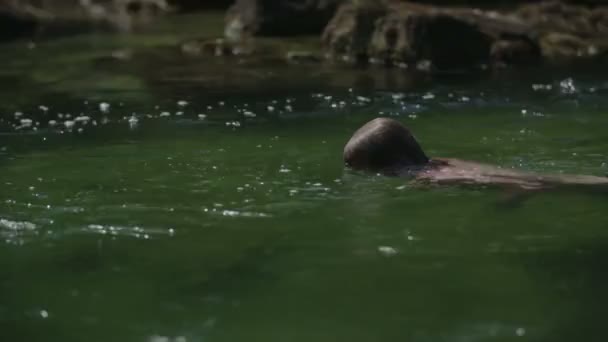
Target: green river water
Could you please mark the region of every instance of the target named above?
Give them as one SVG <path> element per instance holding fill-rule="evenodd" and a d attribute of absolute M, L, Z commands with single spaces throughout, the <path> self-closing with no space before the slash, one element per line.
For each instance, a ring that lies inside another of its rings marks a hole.
<path fill-rule="evenodd" d="M 500 190 L 489 188 L 410 188 L 404 180 L 352 172 L 342 167 L 342 147 L 356 128 L 375 116 L 394 116 L 411 128 L 429 155 L 476 160 L 530 171 L 608 175 L 608 83 L 604 72 L 544 70 L 506 71 L 494 76 L 404 77 L 394 70 L 353 71 L 337 67 L 235 66 L 237 62 L 179 57 L 177 52 L 151 46 L 174 43 L 174 36 L 159 36 L 144 45 L 135 38 L 93 35 L 38 43 L 34 48 L 21 41 L 0 48 L 0 341 L 176 341 L 606 341 L 608 275 L 608 194 L 564 193 L 541 194 L 513 205 Z M 102 57 L 117 47 L 137 45 L 132 60 L 118 61 Z"/>

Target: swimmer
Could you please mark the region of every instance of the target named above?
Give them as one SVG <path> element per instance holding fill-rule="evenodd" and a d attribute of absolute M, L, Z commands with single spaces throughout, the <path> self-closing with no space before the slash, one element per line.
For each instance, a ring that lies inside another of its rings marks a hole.
<path fill-rule="evenodd" d="M 358 129 L 350 139 L 344 149 L 344 161 L 347 166 L 355 170 L 364 170 L 392 176 L 411 176 L 417 183 L 436 184 L 473 185 L 487 185 L 502 186 L 513 189 L 526 190 L 538 190 L 562 187 L 589 187 L 608 186 L 608 178 L 603 177 L 580 175 L 542 175 L 502 168 L 490 165 L 456 159 L 440 158 L 429 158 L 409 130 L 402 124 L 394 119 L 386 118 L 376 118 Z"/>

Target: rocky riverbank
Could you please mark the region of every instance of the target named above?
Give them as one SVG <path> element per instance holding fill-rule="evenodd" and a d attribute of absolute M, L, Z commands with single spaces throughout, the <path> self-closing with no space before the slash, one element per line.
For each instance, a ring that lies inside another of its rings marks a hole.
<path fill-rule="evenodd" d="M 205 36 L 183 42 L 179 47 L 184 55 L 200 58 L 227 58 L 237 56 L 239 62 L 262 61 L 266 63 L 315 64 L 377 65 L 426 71 L 498 68 L 508 66 L 530 66 L 544 64 L 571 64 L 605 59 L 608 48 L 608 6 L 599 5 L 594 1 L 556 1 L 516 2 L 494 1 L 482 7 L 446 5 L 446 1 L 356 0 L 301 0 L 285 1 L 263 0 L 218 0 L 205 2 L 186 0 L 98 0 L 44 1 L 12 0 L 0 4 L 0 40 L 10 40 L 20 37 L 33 37 L 41 33 L 62 35 L 97 28 L 128 32 L 154 27 L 159 17 L 168 15 L 177 16 L 203 10 L 226 10 L 223 36 L 213 37 Z"/>
<path fill-rule="evenodd" d="M 264 1 L 242 1 L 237 2 L 227 13 L 224 43 L 233 48 L 224 48 L 222 55 L 229 53 L 237 54 L 255 51 L 255 36 L 280 36 L 294 32 L 288 18 L 299 18 L 292 24 L 302 21 L 312 23 L 308 26 L 299 28 L 310 34 L 320 31 L 322 46 L 320 51 L 309 51 L 311 56 L 323 56 L 325 60 L 344 62 L 358 65 L 375 64 L 423 70 L 501 67 L 513 65 L 536 65 L 540 63 L 570 63 L 605 58 L 608 47 L 608 7 L 573 4 L 557 1 L 548 1 L 491 10 L 466 7 L 455 7 L 431 5 L 396 0 L 304 1 L 301 7 L 281 8 L 266 6 Z M 331 17 L 324 26 L 312 19 Z"/>

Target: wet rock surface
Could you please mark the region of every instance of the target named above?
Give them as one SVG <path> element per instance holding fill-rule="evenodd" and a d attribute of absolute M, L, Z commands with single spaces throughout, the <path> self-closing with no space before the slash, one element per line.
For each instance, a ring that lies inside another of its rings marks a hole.
<path fill-rule="evenodd" d="M 598 58 L 604 56 L 608 47 L 608 7 L 601 6 L 597 7 L 588 7 L 572 5 L 556 1 L 550 1 L 537 4 L 523 6 L 516 11 L 514 15 L 529 23 L 533 28 L 533 34 L 539 45 L 544 59 L 550 62 L 559 63 Z"/>
<path fill-rule="evenodd" d="M 507 11 L 492 11 L 467 8 L 441 7 L 396 1 L 350 1 L 341 6 L 326 28 L 322 37 L 323 43 L 330 56 L 336 57 L 340 60 L 364 62 L 369 61 L 388 65 L 409 66 L 424 63 L 438 69 L 449 69 L 495 65 L 533 65 L 542 61 L 563 63 L 603 56 L 608 38 L 608 9 L 604 7 L 587 7 L 567 4 L 557 1 L 543 2 L 526 5 Z"/>
<path fill-rule="evenodd" d="M 236 44 L 250 40 L 254 36 L 272 35 L 276 36 L 289 35 L 298 31 L 314 34 L 320 24 L 316 22 L 306 30 L 299 19 L 310 22 L 309 17 L 300 14 L 323 10 L 323 16 L 316 12 L 319 21 L 330 13 L 334 14 L 325 26 L 321 36 L 324 52 L 330 59 L 358 65 L 371 63 L 427 70 L 442 69 L 461 69 L 494 66 L 523 65 L 536 65 L 542 62 L 555 63 L 566 63 L 604 56 L 608 39 L 608 7 L 577 5 L 555 1 L 538 2 L 494 11 L 463 7 L 449 7 L 394 0 L 323 1 L 301 1 L 300 13 L 287 9 L 290 5 L 270 5 L 262 1 L 244 1 L 239 1 L 228 11 L 225 32 L 226 39 Z"/>
<path fill-rule="evenodd" d="M 243 36 L 257 35 L 266 36 L 288 36 L 308 34 L 319 34 L 333 15 L 341 0 L 296 0 L 286 1 L 264 0 L 237 0 L 233 6 L 228 10 L 226 17 L 226 38 L 239 39 Z"/>
<path fill-rule="evenodd" d="M 151 23 L 155 18 L 171 11 L 169 4 L 164 0 L 122 0 L 102 1 L 84 0 L 80 1 L 74 0 L 61 0 L 41 1 L 25 0 L 23 1 L 7 1 L 0 3 L 0 39 L 5 41 L 35 34 L 44 34 L 53 36 L 78 33 L 92 29 L 106 29 L 122 31 L 132 31 Z"/>

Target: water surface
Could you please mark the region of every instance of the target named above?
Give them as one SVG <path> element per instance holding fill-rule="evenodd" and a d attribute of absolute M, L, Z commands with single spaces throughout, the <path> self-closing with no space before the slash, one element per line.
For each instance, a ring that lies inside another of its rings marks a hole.
<path fill-rule="evenodd" d="M 508 202 L 508 195 L 494 188 L 410 188 L 405 181 L 344 170 L 341 149 L 355 129 L 375 116 L 393 116 L 410 127 L 430 155 L 477 160 L 511 168 L 554 173 L 608 174 L 607 85 L 599 73 L 540 70 L 450 78 L 400 77 L 385 69 L 354 72 L 329 68 L 265 66 L 235 69 L 221 61 L 183 60 L 166 51 L 156 59 L 94 64 L 100 56 L 125 44 L 124 39 L 101 37 L 80 37 L 39 44 L 32 52 L 22 43 L 7 48 L 0 74 L 0 276 L 0 338 L 4 341 L 516 341 L 603 341 L 608 261 L 608 205 L 604 194 L 556 193 L 535 196 L 520 203 Z M 208 73 L 221 65 L 246 80 L 239 82 L 234 74 Z M 92 57 L 86 47 L 97 41 Z"/>

